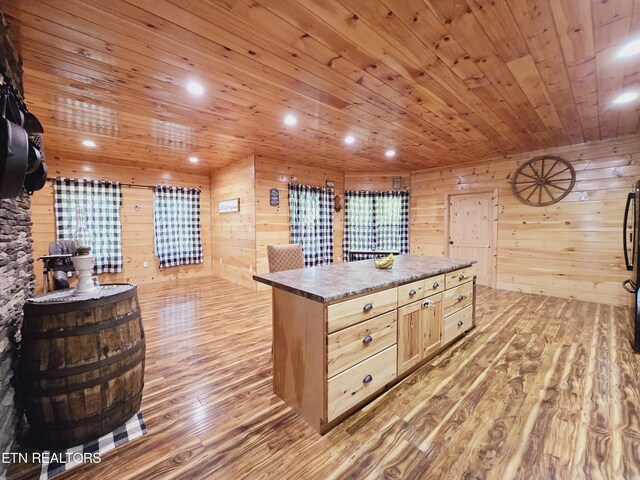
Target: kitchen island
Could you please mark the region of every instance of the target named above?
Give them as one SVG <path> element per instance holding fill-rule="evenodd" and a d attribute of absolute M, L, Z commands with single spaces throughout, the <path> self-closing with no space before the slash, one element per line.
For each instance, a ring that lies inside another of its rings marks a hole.
<path fill-rule="evenodd" d="M 415 255 L 396 256 L 393 268 L 388 270 L 376 269 L 373 260 L 367 260 L 257 275 L 253 279 L 273 287 L 273 378 L 275 394 L 296 411 L 318 432 L 324 433 L 365 403 L 445 349 L 474 326 L 475 298 L 475 281 L 471 266 L 476 261 Z"/>

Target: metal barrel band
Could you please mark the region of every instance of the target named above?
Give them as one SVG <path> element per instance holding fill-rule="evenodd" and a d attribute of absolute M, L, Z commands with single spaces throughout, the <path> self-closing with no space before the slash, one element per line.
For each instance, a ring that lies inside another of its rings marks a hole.
<path fill-rule="evenodd" d="M 115 327 L 128 322 L 137 317 L 140 317 L 140 310 L 137 309 L 132 312 L 124 316 L 110 320 L 93 324 L 73 327 L 59 330 L 41 331 L 36 331 L 27 329 L 23 332 L 23 336 L 32 339 L 51 339 L 72 337 L 86 335 L 86 334 Z"/>
<path fill-rule="evenodd" d="M 140 350 L 144 356 L 145 348 L 145 341 L 143 340 L 133 347 L 125 350 L 109 358 L 87 364 L 61 369 L 41 371 L 37 372 L 31 371 L 25 368 L 21 369 L 20 373 L 24 380 L 30 379 L 37 380 L 41 380 L 67 377 L 93 371 L 113 364 L 128 357 L 134 357 Z M 70 391 L 77 390 L 77 385 L 76 383 Z M 25 385 L 25 389 L 32 391 L 29 387 Z M 53 386 L 51 390 L 56 389 Z"/>

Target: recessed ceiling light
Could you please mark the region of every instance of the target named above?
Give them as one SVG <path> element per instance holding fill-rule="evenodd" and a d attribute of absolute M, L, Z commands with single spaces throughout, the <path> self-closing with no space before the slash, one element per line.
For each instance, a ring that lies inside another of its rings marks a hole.
<path fill-rule="evenodd" d="M 386 157 L 391 158 L 396 154 L 395 150 L 391 149 L 390 149 L 385 152 Z"/>
<path fill-rule="evenodd" d="M 636 39 L 629 42 L 622 47 L 618 52 L 618 57 L 629 57 L 640 53 L 640 39 Z"/>
<path fill-rule="evenodd" d="M 199 96 L 203 94 L 205 90 L 203 86 L 199 83 L 195 81 L 189 81 L 186 88 L 189 93 L 195 96 Z"/>
<path fill-rule="evenodd" d="M 188 157 L 189 162 L 194 163 L 194 164 L 199 162 L 199 158 L 195 156 L 192 156 Z"/>
<path fill-rule="evenodd" d="M 88 140 L 82 140 L 82 145 L 89 148 L 93 148 L 96 147 L 96 143 L 94 141 L 86 139 Z"/>
<path fill-rule="evenodd" d="M 613 100 L 614 105 L 615 104 L 623 104 L 631 102 L 637 99 L 639 96 L 638 92 L 632 91 L 629 92 L 626 92 L 621 94 Z"/>
<path fill-rule="evenodd" d="M 286 115 L 284 119 L 284 123 L 289 126 L 292 126 L 296 124 L 297 122 L 297 118 L 293 115 L 290 114 Z"/>
<path fill-rule="evenodd" d="M 351 135 L 349 135 L 345 137 L 344 142 L 349 145 L 351 145 L 355 143 L 355 137 Z"/>

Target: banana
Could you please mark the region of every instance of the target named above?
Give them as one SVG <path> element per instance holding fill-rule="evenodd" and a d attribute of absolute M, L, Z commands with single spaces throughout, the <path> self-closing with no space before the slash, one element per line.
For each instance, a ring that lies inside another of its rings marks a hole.
<path fill-rule="evenodd" d="M 375 263 L 376 267 L 382 269 L 386 269 L 390 268 L 393 264 L 393 254 L 389 254 L 388 256 L 382 259 L 375 259 Z"/>

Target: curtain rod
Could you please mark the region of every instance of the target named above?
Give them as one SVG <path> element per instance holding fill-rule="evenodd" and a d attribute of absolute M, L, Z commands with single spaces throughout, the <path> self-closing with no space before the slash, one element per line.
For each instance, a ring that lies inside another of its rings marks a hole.
<path fill-rule="evenodd" d="M 170 187 L 178 189 L 192 190 L 196 190 L 200 192 L 203 190 L 200 186 L 196 187 L 191 187 L 170 185 L 162 184 L 154 185 L 131 183 L 120 183 L 120 187 L 138 188 L 149 189 L 154 189 L 159 186 L 162 187 Z M 102 181 L 107 182 L 112 182 L 108 180 L 103 180 L 83 179 L 86 180 L 90 180 L 98 182 Z M 55 178 L 47 177 L 47 181 L 55 182 Z M 117 181 L 113 183 L 118 183 Z"/>
<path fill-rule="evenodd" d="M 157 186 L 153 185 L 140 184 L 132 183 L 120 183 L 120 186 L 132 188 L 144 188 L 153 189 Z M 48 177 L 47 181 L 55 182 L 55 178 Z M 99 181 L 101 180 L 97 180 L 95 181 Z"/>

